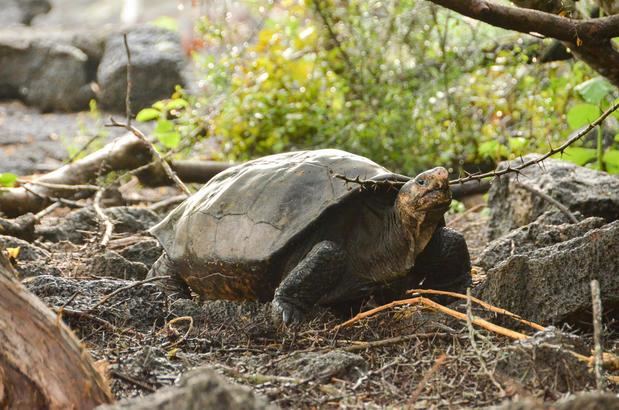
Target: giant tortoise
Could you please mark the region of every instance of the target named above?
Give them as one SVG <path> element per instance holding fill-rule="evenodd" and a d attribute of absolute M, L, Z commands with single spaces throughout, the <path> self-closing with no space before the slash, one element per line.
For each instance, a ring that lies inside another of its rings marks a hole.
<path fill-rule="evenodd" d="M 340 305 L 358 300 L 378 292 L 402 291 L 414 285 L 462 292 L 470 282 L 470 259 L 464 237 L 444 225 L 444 215 L 451 201 L 447 170 L 440 167 L 426 171 L 411 179 L 395 174 L 366 158 L 339 150 L 326 149 L 278 154 L 261 158 L 230 168 L 216 176 L 150 230 L 166 251 L 152 268 L 151 275 L 171 275 L 178 278 L 204 299 L 216 299 L 272 301 L 273 310 L 287 324 L 300 321 L 313 305 Z M 338 176 L 381 182 L 369 189 Z"/>

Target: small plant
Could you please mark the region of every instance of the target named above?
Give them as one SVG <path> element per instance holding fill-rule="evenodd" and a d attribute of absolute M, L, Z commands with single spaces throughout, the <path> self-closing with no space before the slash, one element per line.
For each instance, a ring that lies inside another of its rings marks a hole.
<path fill-rule="evenodd" d="M 567 114 L 567 122 L 571 130 L 576 130 L 591 123 L 612 103 L 612 97 L 617 94 L 615 87 L 602 77 L 596 77 L 577 85 L 574 89 L 583 101 L 572 106 Z M 597 169 L 604 170 L 614 173 L 619 173 L 619 134 L 615 136 L 609 144 L 605 144 L 603 127 L 601 125 L 596 128 L 597 136 L 594 148 L 584 146 L 570 147 L 565 151 L 565 159 L 580 165 L 586 165 L 595 162 Z M 614 118 L 619 118 L 616 114 Z"/>

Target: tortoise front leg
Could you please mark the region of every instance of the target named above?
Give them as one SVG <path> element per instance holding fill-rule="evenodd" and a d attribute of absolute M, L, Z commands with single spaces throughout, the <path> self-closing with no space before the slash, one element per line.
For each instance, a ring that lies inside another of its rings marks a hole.
<path fill-rule="evenodd" d="M 306 312 L 323 296 L 339 282 L 345 270 L 345 253 L 336 243 L 329 241 L 323 241 L 316 244 L 306 256 L 293 268 L 276 289 L 273 302 L 274 313 L 281 316 L 284 323 L 288 325 L 292 323 L 301 321 L 304 317 Z"/>
<path fill-rule="evenodd" d="M 413 275 L 423 279 L 422 288 L 428 289 L 443 290 L 461 293 L 465 293 L 467 287 L 471 286 L 471 263 L 467 245 L 463 236 L 459 233 L 451 229 L 444 227 L 439 227 L 435 232 L 430 242 L 421 254 L 417 257 L 413 271 Z"/>

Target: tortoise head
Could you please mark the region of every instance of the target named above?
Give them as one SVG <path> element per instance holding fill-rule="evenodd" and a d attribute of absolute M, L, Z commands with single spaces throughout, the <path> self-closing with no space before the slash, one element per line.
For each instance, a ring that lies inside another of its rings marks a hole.
<path fill-rule="evenodd" d="M 397 213 L 403 226 L 410 232 L 418 250 L 423 249 L 435 230 L 437 225 L 449 207 L 452 198 L 448 178 L 448 171 L 441 166 L 421 173 L 406 183 L 399 191 L 395 204 Z"/>
<path fill-rule="evenodd" d="M 442 214 L 447 210 L 451 202 L 451 192 L 449 188 L 448 171 L 442 167 L 438 167 L 419 174 L 413 179 L 407 182 L 401 189 L 397 198 L 397 205 L 401 212 L 408 214 L 417 214 L 429 212 L 436 212 Z"/>

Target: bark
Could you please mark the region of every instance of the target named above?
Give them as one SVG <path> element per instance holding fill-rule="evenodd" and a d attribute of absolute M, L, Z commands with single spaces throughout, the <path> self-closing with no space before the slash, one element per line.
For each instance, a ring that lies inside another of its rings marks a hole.
<path fill-rule="evenodd" d="M 26 290 L 15 278 L 15 273 L 5 256 L 0 251 L 0 408 L 21 409 L 92 409 L 98 405 L 112 402 L 112 397 L 104 377 L 97 372 L 88 353 L 84 351 L 76 337 L 40 300 Z"/>
<path fill-rule="evenodd" d="M 536 33 L 563 41 L 573 51 L 575 55 L 611 81 L 615 85 L 619 87 L 619 51 L 612 42 L 612 38 L 619 37 L 619 15 L 584 20 L 572 19 L 536 10 L 506 6 L 483 0 L 429 0 L 432 2 L 471 18 L 499 27 L 524 33 Z"/>

